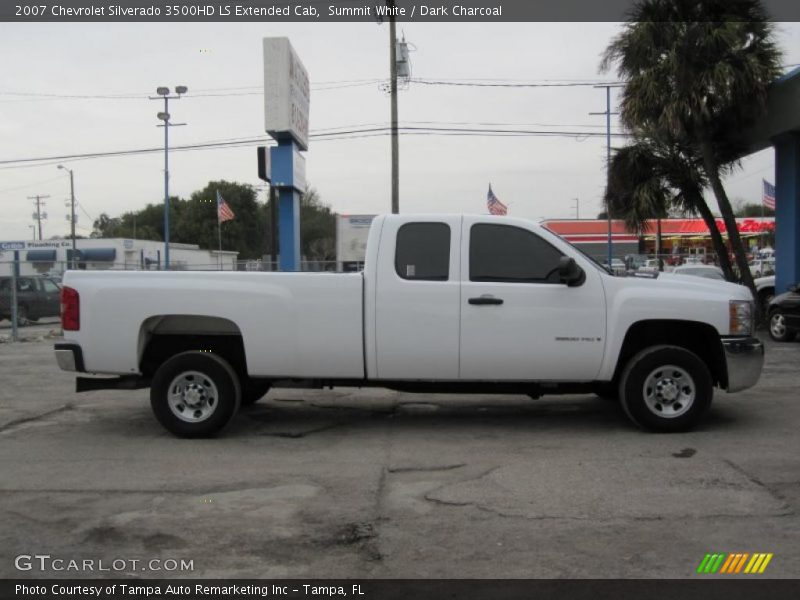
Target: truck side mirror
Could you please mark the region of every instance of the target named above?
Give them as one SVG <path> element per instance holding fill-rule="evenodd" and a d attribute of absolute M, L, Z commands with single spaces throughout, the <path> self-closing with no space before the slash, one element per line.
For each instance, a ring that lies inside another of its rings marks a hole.
<path fill-rule="evenodd" d="M 585 275 L 582 269 L 577 264 L 573 258 L 565 256 L 563 256 L 559 259 L 558 272 L 561 281 L 571 287 L 581 285 L 585 279 Z"/>

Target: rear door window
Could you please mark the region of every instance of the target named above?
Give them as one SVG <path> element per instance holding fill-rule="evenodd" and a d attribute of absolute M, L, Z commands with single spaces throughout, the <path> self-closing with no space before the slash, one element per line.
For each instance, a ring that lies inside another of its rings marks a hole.
<path fill-rule="evenodd" d="M 450 242 L 451 232 L 448 224 L 433 222 L 422 222 L 420 223 L 407 223 L 400 227 L 397 233 L 396 244 L 395 267 L 399 277 L 409 280 L 446 281 L 449 277 L 450 251 Z"/>

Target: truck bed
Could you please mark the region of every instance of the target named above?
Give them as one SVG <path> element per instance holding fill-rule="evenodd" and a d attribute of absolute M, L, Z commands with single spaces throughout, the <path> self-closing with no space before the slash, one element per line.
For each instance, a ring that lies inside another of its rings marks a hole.
<path fill-rule="evenodd" d="M 249 376 L 255 377 L 360 378 L 364 376 L 363 321 L 363 278 L 361 274 L 308 273 L 68 271 L 63 283 L 80 291 L 81 327 L 69 336 L 85 349 L 83 359 L 87 372 L 123 374 L 138 373 L 141 354 L 149 336 L 174 333 L 189 319 L 207 319 L 206 334 L 240 333 L 243 338 Z"/>

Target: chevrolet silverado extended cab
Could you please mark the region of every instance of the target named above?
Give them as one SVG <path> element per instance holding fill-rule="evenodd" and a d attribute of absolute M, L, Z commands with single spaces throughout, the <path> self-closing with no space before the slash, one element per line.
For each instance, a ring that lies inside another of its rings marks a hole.
<path fill-rule="evenodd" d="M 413 392 L 560 394 L 591 393 L 617 397 L 629 418 L 640 426 L 653 431 L 682 431 L 696 424 L 710 405 L 715 386 L 733 393 L 756 384 L 763 364 L 763 345 L 753 336 L 753 300 L 744 286 L 693 277 L 654 273 L 638 277 L 613 275 L 561 238 L 534 223 L 509 217 L 454 215 L 397 215 L 376 217 L 369 233 L 364 273 L 140 272 L 67 271 L 63 281 L 62 319 L 65 341 L 54 348 L 61 369 L 116 377 L 78 377 L 77 390 L 150 387 L 152 412 L 166 429 L 181 437 L 213 436 L 233 418 L 241 404 L 254 402 L 273 386 L 379 386 Z"/>

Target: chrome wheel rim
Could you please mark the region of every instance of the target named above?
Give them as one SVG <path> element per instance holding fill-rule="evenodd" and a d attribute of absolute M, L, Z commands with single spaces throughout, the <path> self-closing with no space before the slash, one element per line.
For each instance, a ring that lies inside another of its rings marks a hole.
<path fill-rule="evenodd" d="M 774 337 L 783 337 L 786 333 L 786 329 L 785 320 L 783 315 L 778 313 L 773 315 L 770 320 L 770 330 Z"/>
<path fill-rule="evenodd" d="M 171 411 L 179 419 L 188 423 L 197 423 L 208 419 L 215 411 L 219 403 L 219 396 L 217 388 L 213 381 L 206 375 L 197 371 L 187 371 L 176 376 L 172 381 L 168 389 L 168 403 Z"/>
<path fill-rule="evenodd" d="M 664 365 L 652 370 L 645 380 L 643 388 L 643 395 L 647 408 L 654 414 L 663 418 L 676 418 L 686 413 L 693 406 L 696 396 L 696 385 L 690 374 L 684 368 L 674 365 Z"/>

